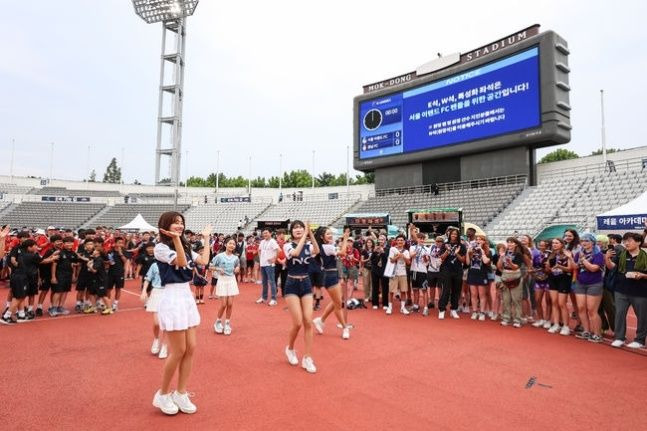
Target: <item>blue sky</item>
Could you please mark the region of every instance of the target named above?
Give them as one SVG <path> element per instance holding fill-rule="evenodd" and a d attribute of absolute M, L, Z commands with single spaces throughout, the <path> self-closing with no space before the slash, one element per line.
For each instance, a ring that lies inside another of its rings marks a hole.
<path fill-rule="evenodd" d="M 316 150 L 315 171 L 344 172 L 346 168 L 346 145 L 352 145 L 352 98 L 361 92 L 362 85 L 407 72 L 435 57 L 436 52 L 465 52 L 535 23 L 559 33 L 569 44 L 573 140 L 567 147 L 584 156 L 600 146 L 599 89 L 604 88 L 608 147 L 627 148 L 646 144 L 642 126 L 647 115 L 647 87 L 643 84 L 647 63 L 646 2 L 626 1 L 615 4 L 602 1 L 470 1 L 441 3 L 426 1 L 331 1 L 320 3 L 289 1 L 263 2 L 226 2 L 202 0 L 188 23 L 183 145 L 188 154 L 189 174 L 206 176 L 215 170 L 217 150 L 221 152 L 221 170 L 228 175 L 248 175 L 248 157 L 252 155 L 253 175 L 277 176 L 279 153 L 283 153 L 283 169 L 311 168 L 312 150 Z M 3 88 L 0 104 L 0 146 L 3 150 L 0 174 L 8 174 L 11 139 L 16 139 L 14 174 L 48 176 L 50 142 L 55 142 L 54 177 L 70 179 L 87 178 L 88 166 L 101 176 L 111 157 L 121 158 L 122 147 L 126 156 L 123 172 L 127 183 L 137 179 L 148 184 L 153 181 L 161 25 L 148 25 L 134 14 L 130 0 L 68 0 L 64 2 L 36 1 L 4 2 L 5 23 L 0 29 L 4 57 L 0 64 L 0 81 Z"/>

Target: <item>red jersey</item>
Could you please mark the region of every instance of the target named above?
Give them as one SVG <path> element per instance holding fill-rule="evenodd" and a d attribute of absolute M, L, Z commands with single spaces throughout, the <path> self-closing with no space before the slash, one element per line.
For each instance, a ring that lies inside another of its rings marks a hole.
<path fill-rule="evenodd" d="M 249 260 L 253 260 L 255 256 L 258 252 L 258 247 L 255 243 L 253 244 L 247 245 L 246 250 L 246 259 Z"/>
<path fill-rule="evenodd" d="M 343 259 L 343 265 L 347 268 L 353 267 L 357 265 L 359 263 L 360 259 L 360 254 L 358 250 L 352 247 L 351 251 L 347 251 L 346 255 Z"/>

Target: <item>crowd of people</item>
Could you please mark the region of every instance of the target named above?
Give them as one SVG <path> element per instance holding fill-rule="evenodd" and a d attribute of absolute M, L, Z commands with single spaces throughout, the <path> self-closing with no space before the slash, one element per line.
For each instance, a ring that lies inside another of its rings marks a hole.
<path fill-rule="evenodd" d="M 183 215 L 169 211 L 159 219 L 159 233 L 148 232 L 131 234 L 104 227 L 74 231 L 49 227 L 46 231 L 12 230 L 6 225 L 0 231 L 1 278 L 9 278 L 6 305 L 0 322 L 10 325 L 31 320 L 47 314 L 52 317 L 72 313 L 64 306 L 75 284 L 75 313 L 110 315 L 118 310 L 122 287 L 127 279 L 141 279 L 141 298 L 153 316 L 153 342 L 150 352 L 166 360 L 161 387 L 152 403 L 168 414 L 196 412 L 185 391 L 195 344 L 195 329 L 201 321 L 197 306 L 204 303 L 204 289 L 209 288 L 208 298 L 221 300 L 213 327 L 216 334 L 231 335 L 234 298 L 239 294 L 239 283 L 261 284 L 258 304 L 277 305 L 279 290 L 287 305 L 291 322 L 285 354 L 290 365 L 300 364 L 294 345 L 300 331 L 304 333 L 304 351 L 300 366 L 311 374 L 317 371 L 312 355 L 313 333 L 323 334 L 327 317 L 334 313 L 343 339 L 350 339 L 349 309 L 359 307 L 381 309 L 390 316 L 398 303 L 400 314 L 429 316 L 435 308 L 438 320 L 460 319 L 462 314 L 480 322 L 490 320 L 518 329 L 527 324 L 552 334 L 571 335 L 595 343 L 602 343 L 605 332 L 613 338 L 612 347 L 624 347 L 628 309 L 632 306 L 637 320 L 636 338 L 625 346 L 636 349 L 644 348 L 647 331 L 647 258 L 645 234 L 633 233 L 600 235 L 568 229 L 562 237 L 534 242 L 530 235 L 516 235 L 499 244 L 491 244 L 486 236 L 468 228 L 463 236 L 457 227 L 449 227 L 443 235 L 422 233 L 412 224 L 406 232 L 389 239 L 385 232 L 371 229 L 353 232 L 348 228 L 335 240 L 333 230 L 324 226 L 312 229 L 307 222 L 293 221 L 287 231 L 266 229 L 246 235 L 239 231 L 230 235 L 212 233 L 209 226 L 198 234 L 184 229 Z M 170 392 L 171 378 L 179 370 L 177 391 Z M 331 299 L 318 317 L 313 315 L 321 310 L 324 290 Z"/>

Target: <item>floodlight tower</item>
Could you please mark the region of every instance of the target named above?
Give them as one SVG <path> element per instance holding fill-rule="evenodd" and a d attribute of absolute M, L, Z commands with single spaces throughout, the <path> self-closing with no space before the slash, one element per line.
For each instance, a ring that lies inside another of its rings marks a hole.
<path fill-rule="evenodd" d="M 160 185 L 160 170 L 161 160 L 164 155 L 170 157 L 170 176 L 171 184 L 177 189 L 180 179 L 182 115 L 185 57 L 186 17 L 193 15 L 199 0 L 132 0 L 136 14 L 148 23 L 162 22 L 162 36 L 160 77 L 158 107 L 155 177 L 155 183 Z M 170 52 L 166 52 L 167 33 L 174 37 L 171 42 L 175 49 Z M 163 136 L 169 136 L 171 146 L 163 145 Z M 167 66 L 171 72 L 171 78 L 167 80 Z M 165 106 L 170 106 L 170 112 L 165 111 Z"/>

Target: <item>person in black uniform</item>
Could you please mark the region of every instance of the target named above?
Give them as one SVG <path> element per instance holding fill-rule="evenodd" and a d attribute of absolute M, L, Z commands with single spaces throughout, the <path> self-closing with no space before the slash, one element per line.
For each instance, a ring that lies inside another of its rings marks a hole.
<path fill-rule="evenodd" d="M 109 268 L 107 274 L 106 283 L 106 287 L 108 290 L 108 296 L 110 296 L 110 291 L 115 288 L 114 302 L 112 304 L 112 311 L 118 311 L 118 305 L 121 294 L 121 290 L 124 286 L 125 274 L 125 266 L 127 259 L 124 250 L 125 241 L 123 237 L 116 237 L 111 251 L 107 255 Z"/>
<path fill-rule="evenodd" d="M 38 290 L 38 267 L 42 260 L 40 256 L 37 252 L 37 245 L 35 241 L 31 239 L 27 239 L 19 246 L 21 250 L 20 253 L 16 253 L 17 258 L 15 264 L 10 283 L 10 287 L 12 292 L 12 300 L 11 304 L 2 317 L 2 323 L 11 324 L 18 322 L 23 322 L 34 318 L 33 309 L 25 314 L 24 305 L 24 301 L 27 296 L 34 295 Z M 15 312 L 18 315 L 16 321 L 12 317 Z M 55 261 L 59 256 L 53 256 L 49 258 Z"/>
<path fill-rule="evenodd" d="M 136 260 L 135 278 L 139 278 L 141 275 L 142 286 L 143 290 L 144 279 L 150 267 L 155 261 L 154 252 L 155 244 L 152 242 L 148 242 L 141 248 L 138 256 Z"/>
<path fill-rule="evenodd" d="M 77 254 L 73 251 L 74 241 L 73 237 L 65 237 L 63 240 L 63 249 L 59 251 L 58 258 L 52 265 L 52 275 L 51 280 L 52 290 L 54 293 L 52 303 L 52 307 L 49 312 L 50 316 L 54 317 L 58 315 L 66 315 L 70 312 L 63 307 L 64 295 L 71 290 L 71 286 L 73 282 L 73 264 L 80 261 Z"/>
<path fill-rule="evenodd" d="M 91 260 L 94 249 L 94 240 L 86 237 L 81 250 L 79 251 L 78 256 L 80 262 L 76 286 L 77 295 L 75 308 L 75 312 L 80 313 L 83 311 L 83 306 L 87 305 L 88 293 L 90 286 L 92 277 L 88 269 L 87 263 Z"/>
<path fill-rule="evenodd" d="M 88 264 L 88 271 L 92 274 L 91 293 L 91 305 L 83 311 L 87 314 L 93 313 L 96 311 L 93 304 L 98 300 L 103 300 L 105 307 L 101 314 L 106 315 L 113 314 L 111 300 L 106 287 L 106 268 L 107 259 L 103 251 L 103 240 L 97 239 L 95 242 L 95 248 L 93 252 L 92 259 Z"/>

